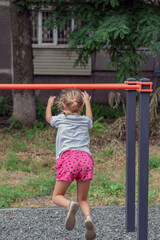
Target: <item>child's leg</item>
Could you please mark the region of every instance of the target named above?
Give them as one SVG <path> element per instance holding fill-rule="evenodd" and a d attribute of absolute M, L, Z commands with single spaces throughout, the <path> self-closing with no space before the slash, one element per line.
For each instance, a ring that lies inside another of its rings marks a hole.
<path fill-rule="evenodd" d="M 71 183 L 72 182 L 62 181 L 56 181 L 56 184 L 54 190 L 52 199 L 55 204 L 63 207 L 67 208 L 67 216 L 65 222 L 65 226 L 67 230 L 72 230 L 74 228 L 76 221 L 75 215 L 76 215 L 78 208 L 78 204 L 75 202 L 67 200 L 64 196 L 67 190 Z"/>
<path fill-rule="evenodd" d="M 84 215 L 84 216 L 91 215 L 89 203 L 87 202 L 87 198 L 90 184 L 90 180 L 85 180 L 83 181 L 77 181 L 77 201 Z"/>
<path fill-rule="evenodd" d="M 77 181 L 77 202 L 78 202 L 81 209 L 85 217 L 85 228 L 86 226 L 85 239 L 88 240 L 92 240 L 96 238 L 96 235 L 93 223 L 91 216 L 91 213 L 89 203 L 87 201 L 88 192 L 90 184 L 90 180 L 85 180 L 83 181 Z"/>
<path fill-rule="evenodd" d="M 56 181 L 55 187 L 54 190 L 52 199 L 53 203 L 55 203 L 57 205 L 67 208 L 68 205 L 70 201 L 65 198 L 64 196 L 67 190 L 71 183 L 72 182 L 62 181 Z"/>

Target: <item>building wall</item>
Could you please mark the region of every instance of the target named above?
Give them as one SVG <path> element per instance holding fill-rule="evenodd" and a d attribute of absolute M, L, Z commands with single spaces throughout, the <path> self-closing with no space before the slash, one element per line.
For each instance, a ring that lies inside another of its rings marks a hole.
<path fill-rule="evenodd" d="M 53 53 L 54 49 L 47 49 L 43 49 L 33 48 L 34 58 L 34 77 L 35 83 L 112 83 L 114 78 L 114 69 L 109 69 L 108 65 L 109 63 L 109 55 L 103 50 L 96 54 L 96 56 L 89 63 L 86 69 L 80 71 L 80 67 L 76 71 L 73 67 L 73 71 L 67 72 L 67 64 L 71 69 L 71 62 L 73 63 L 76 56 L 75 54 L 69 63 L 67 59 L 63 60 L 64 49 L 59 50 L 55 48 L 56 56 L 59 60 L 59 65 L 56 65 L 58 61 L 54 61 L 53 57 Z M 0 83 L 11 83 L 12 81 L 11 72 L 12 74 L 11 59 L 11 37 L 10 22 L 9 1 L 5 0 L 0 0 Z M 160 57 L 157 57 L 156 61 L 149 53 L 148 49 L 141 49 L 141 51 L 146 51 L 149 57 L 146 63 L 141 63 L 141 67 L 144 73 L 144 76 L 150 78 L 154 83 L 154 89 L 160 85 L 160 77 L 155 75 L 154 70 L 160 68 Z M 92 101 L 102 103 L 108 103 L 108 90 L 90 90 L 88 91 L 92 96 Z M 40 99 L 45 104 L 49 96 L 59 94 L 59 90 L 35 90 L 36 94 Z M 10 90 L 0 90 L 0 96 L 11 95 L 12 91 Z M 51 64 L 58 69 L 58 73 L 54 72 Z M 50 51 L 52 51 L 52 57 Z M 59 72 L 62 71 L 62 74 Z M 45 63 L 43 66 L 43 62 Z"/>

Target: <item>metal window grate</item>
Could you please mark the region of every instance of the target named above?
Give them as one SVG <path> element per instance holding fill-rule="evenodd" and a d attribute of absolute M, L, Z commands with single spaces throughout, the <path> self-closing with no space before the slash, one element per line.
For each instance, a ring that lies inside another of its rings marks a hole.
<path fill-rule="evenodd" d="M 72 30 L 71 21 L 69 21 L 69 23 L 65 26 L 64 30 L 60 32 L 58 29 L 58 44 L 67 44 L 67 41 Z"/>
<path fill-rule="evenodd" d="M 51 12 L 47 11 L 39 11 L 41 12 L 32 11 L 31 13 L 31 17 L 30 17 L 32 25 L 32 43 L 37 44 L 52 44 L 56 45 L 61 44 L 67 44 L 67 41 L 71 32 L 73 31 L 74 27 L 74 20 L 70 20 L 63 30 L 62 31 L 55 29 L 57 28 L 49 29 L 45 26 L 44 25 L 46 20 L 51 16 Z"/>
<path fill-rule="evenodd" d="M 37 44 L 38 42 L 38 12 L 34 11 L 32 11 L 31 14 L 30 18 L 31 22 L 32 30 L 32 43 Z"/>
<path fill-rule="evenodd" d="M 48 29 L 48 28 L 44 26 L 45 22 L 51 15 L 51 13 L 49 12 L 42 12 L 42 43 L 52 43 L 54 42 L 54 38 L 53 29 Z"/>

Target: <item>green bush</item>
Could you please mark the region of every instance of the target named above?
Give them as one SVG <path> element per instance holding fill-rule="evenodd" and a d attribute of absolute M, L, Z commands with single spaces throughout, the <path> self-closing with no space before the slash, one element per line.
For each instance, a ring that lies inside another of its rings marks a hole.
<path fill-rule="evenodd" d="M 22 124 L 21 124 L 19 119 L 12 116 L 13 117 L 10 117 L 8 121 L 10 124 L 9 129 L 17 129 L 21 128 Z"/>
<path fill-rule="evenodd" d="M 12 107 L 12 101 L 11 97 L 0 97 L 0 116 L 9 116 L 11 115 Z"/>
<path fill-rule="evenodd" d="M 34 128 L 35 130 L 40 129 L 40 130 L 44 129 L 44 123 L 40 121 L 36 120 L 34 123 Z"/>
<path fill-rule="evenodd" d="M 102 132 L 106 129 L 104 125 L 99 121 L 102 121 L 103 119 L 103 117 L 101 117 L 99 118 L 93 122 L 93 130 L 95 130 L 97 132 Z"/>
<path fill-rule="evenodd" d="M 121 105 L 116 109 L 112 109 L 109 105 L 101 104 L 91 103 L 92 112 L 93 116 L 93 119 L 96 120 L 100 118 L 101 117 L 103 117 L 103 119 L 110 120 L 112 119 L 116 119 L 124 115 L 124 111 L 122 106 Z M 84 116 L 85 112 L 85 106 L 82 113 Z"/>

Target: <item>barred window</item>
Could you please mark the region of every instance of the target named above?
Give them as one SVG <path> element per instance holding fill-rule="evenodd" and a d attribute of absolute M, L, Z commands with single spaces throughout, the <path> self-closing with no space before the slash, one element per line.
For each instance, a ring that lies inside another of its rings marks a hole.
<path fill-rule="evenodd" d="M 37 11 L 32 11 L 31 15 L 32 29 L 32 42 L 35 44 L 54 44 L 52 45 L 66 44 L 70 34 L 74 29 L 74 19 L 70 20 L 63 30 L 60 33 L 60 30 L 56 28 L 50 29 L 44 26 L 45 21 L 50 17 L 51 13 L 52 12 L 47 11 L 43 11 L 35 12 Z"/>

